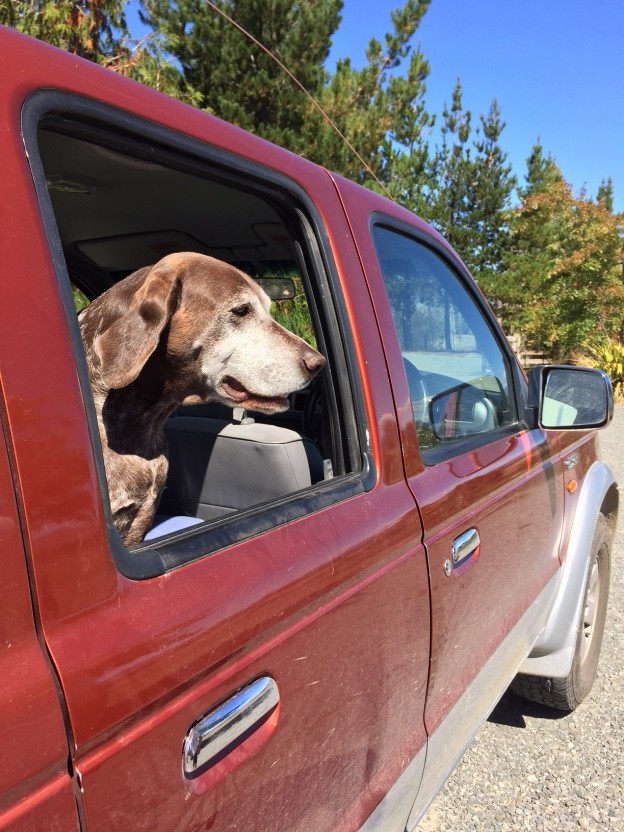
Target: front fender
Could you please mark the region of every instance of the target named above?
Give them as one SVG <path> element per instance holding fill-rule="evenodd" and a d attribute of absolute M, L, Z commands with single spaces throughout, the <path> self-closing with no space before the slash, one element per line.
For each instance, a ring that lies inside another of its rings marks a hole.
<path fill-rule="evenodd" d="M 583 481 L 570 534 L 566 556 L 560 575 L 553 603 L 546 626 L 538 638 L 519 672 L 532 675 L 559 678 L 567 676 L 572 666 L 594 532 L 599 514 L 603 513 L 609 518 L 612 534 L 615 529 L 619 500 L 617 484 L 611 470 L 603 462 L 597 461 L 590 467 Z"/>

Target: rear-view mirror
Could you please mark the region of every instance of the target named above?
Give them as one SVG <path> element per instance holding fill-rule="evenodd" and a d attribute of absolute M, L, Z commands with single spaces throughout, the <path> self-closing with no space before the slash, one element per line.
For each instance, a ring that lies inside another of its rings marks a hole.
<path fill-rule="evenodd" d="M 272 301 L 281 301 L 291 299 L 295 297 L 295 286 L 292 278 L 256 278 L 256 281 L 267 294 Z"/>

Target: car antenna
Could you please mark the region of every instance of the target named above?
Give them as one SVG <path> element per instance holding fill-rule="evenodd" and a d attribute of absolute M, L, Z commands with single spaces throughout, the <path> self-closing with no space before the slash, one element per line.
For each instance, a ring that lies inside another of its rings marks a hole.
<path fill-rule="evenodd" d="M 307 97 L 313 105 L 346 145 L 371 177 L 391 200 L 395 201 L 391 194 L 372 169 L 312 95 L 280 59 L 267 47 L 211 0 L 203 0 L 206 4 L 220 15 L 272 59 L 292 81 Z"/>

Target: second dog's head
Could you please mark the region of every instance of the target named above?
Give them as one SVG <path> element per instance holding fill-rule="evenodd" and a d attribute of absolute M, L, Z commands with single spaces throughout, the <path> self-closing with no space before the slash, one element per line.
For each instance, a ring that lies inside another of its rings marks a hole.
<path fill-rule="evenodd" d="M 323 356 L 270 317 L 270 299 L 252 279 L 227 263 L 197 253 L 180 253 L 167 256 L 153 266 L 136 272 L 114 286 L 94 301 L 81 315 L 80 323 L 93 381 L 103 388 L 121 389 L 135 382 L 142 373 L 161 389 L 165 398 L 187 404 L 212 400 L 265 412 L 276 412 L 288 408 L 287 395 L 305 386 L 325 366 Z"/>

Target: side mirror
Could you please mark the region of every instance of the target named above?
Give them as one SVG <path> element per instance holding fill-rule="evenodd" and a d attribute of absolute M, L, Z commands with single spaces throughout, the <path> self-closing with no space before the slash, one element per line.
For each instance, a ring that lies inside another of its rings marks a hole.
<path fill-rule="evenodd" d="M 533 408 L 536 415 L 537 426 L 543 429 L 584 429 L 599 428 L 607 425 L 613 417 L 613 393 L 609 376 L 601 370 L 581 367 L 547 365 L 533 368 L 529 375 L 529 406 Z"/>

